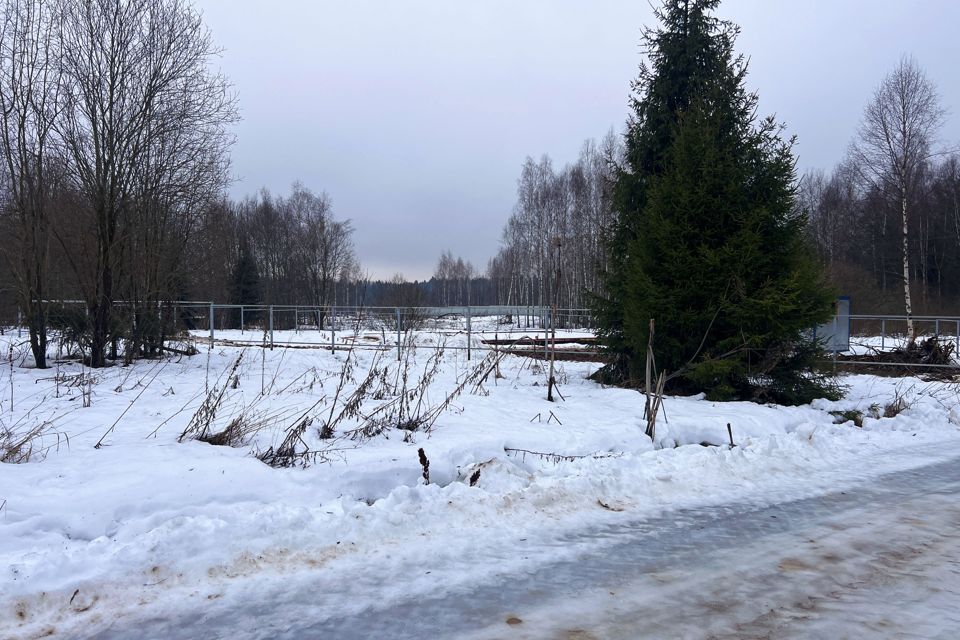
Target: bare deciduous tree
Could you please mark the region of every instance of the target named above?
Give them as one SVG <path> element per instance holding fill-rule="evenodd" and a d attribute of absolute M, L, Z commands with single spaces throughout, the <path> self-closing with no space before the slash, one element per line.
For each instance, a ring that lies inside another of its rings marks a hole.
<path fill-rule="evenodd" d="M 575 163 L 556 172 L 549 157 L 544 156 L 538 161 L 528 158 L 522 168 L 518 184 L 516 206 L 503 231 L 502 249 L 488 264 L 488 276 L 498 290 L 497 300 L 501 304 L 536 305 L 542 306 L 555 299 L 561 307 L 585 307 L 587 292 L 599 292 L 602 286 L 600 274 L 608 262 L 607 240 L 613 219 L 611 191 L 613 168 L 622 149 L 612 130 L 599 145 L 591 139 L 585 142 Z M 554 283 L 551 242 L 558 237 L 563 241 L 563 283 Z"/>
<path fill-rule="evenodd" d="M 47 320 L 46 289 L 50 234 L 50 214 L 53 186 L 56 181 L 53 126 L 61 107 L 61 84 L 57 61 L 56 30 L 60 19 L 53 2 L 41 0 L 5 0 L 0 31 L 0 151 L 3 156 L 7 187 L 6 200 L 10 237 L 3 247 L 16 284 L 19 304 L 26 316 L 32 353 L 37 368 L 46 368 Z"/>
<path fill-rule="evenodd" d="M 432 282 L 434 290 L 434 299 L 442 306 L 469 306 L 474 303 L 473 288 L 473 282 L 476 277 L 476 270 L 472 263 L 460 257 L 455 258 L 451 250 L 446 250 L 439 259 L 433 275 Z"/>
<path fill-rule="evenodd" d="M 60 53 L 68 106 L 57 124 L 69 158 L 76 187 L 87 203 L 96 240 L 93 273 L 82 280 L 91 321 L 91 365 L 102 367 L 113 318 L 113 309 L 126 234 L 137 226 L 129 223 L 135 211 L 147 206 L 166 211 L 189 208 L 224 184 L 227 149 L 232 141 L 225 127 L 236 118 L 236 107 L 226 79 L 210 66 L 217 51 L 198 11 L 183 0 L 90 0 L 86 2 L 63 1 Z"/>
<path fill-rule="evenodd" d="M 331 200 L 325 193 L 315 193 L 299 182 L 295 182 L 288 197 L 274 196 L 266 190 L 234 207 L 233 214 L 238 242 L 247 242 L 263 282 L 263 300 L 268 304 L 295 304 L 328 307 L 338 303 L 338 286 L 356 277 L 357 263 L 352 238 L 353 230 L 350 220 L 335 220 Z M 319 318 L 322 324 L 322 311 Z"/>
<path fill-rule="evenodd" d="M 904 57 L 896 68 L 884 78 L 865 110 L 858 137 L 851 150 L 851 154 L 863 178 L 872 186 L 898 202 L 901 218 L 902 274 L 909 340 L 913 341 L 916 335 L 913 320 L 913 302 L 911 288 L 910 245 L 910 203 L 920 182 L 920 175 L 934 153 L 933 145 L 945 114 L 940 106 L 936 88 L 912 58 Z"/>

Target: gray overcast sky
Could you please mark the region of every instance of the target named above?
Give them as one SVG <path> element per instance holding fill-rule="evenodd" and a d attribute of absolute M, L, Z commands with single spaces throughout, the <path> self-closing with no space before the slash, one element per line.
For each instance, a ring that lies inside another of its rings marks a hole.
<path fill-rule="evenodd" d="M 557 167 L 574 160 L 584 138 L 602 136 L 612 125 L 619 130 L 626 118 L 629 87 L 640 61 L 639 28 L 653 20 L 646 0 L 197 0 L 218 45 L 224 48 L 221 65 L 237 89 L 242 114 L 233 155 L 236 197 L 265 188 L 284 194 L 295 179 L 332 197 L 337 216 L 353 219 L 358 257 L 376 278 L 401 272 L 409 278 L 428 278 L 441 252 L 449 248 L 484 270 L 487 259 L 497 251 L 501 228 L 512 208 L 519 169 L 525 157 L 549 153 Z M 737 48 L 751 58 L 749 85 L 760 92 L 762 114 L 775 113 L 798 138 L 799 167 L 831 167 L 842 157 L 872 90 L 903 53 L 912 53 L 940 90 L 943 105 L 951 111 L 943 132 L 946 141 L 960 142 L 960 84 L 957 73 L 960 3 L 956 0 L 726 0 L 718 13 L 743 27 Z"/>

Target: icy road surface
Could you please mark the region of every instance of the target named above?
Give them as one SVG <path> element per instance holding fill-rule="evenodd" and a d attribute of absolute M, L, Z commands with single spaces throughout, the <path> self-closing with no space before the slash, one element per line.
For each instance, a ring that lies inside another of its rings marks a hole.
<path fill-rule="evenodd" d="M 90 637 L 103 638 L 389 638 L 831 638 L 955 638 L 960 628 L 960 458 L 882 477 L 858 488 L 764 508 L 736 504 L 667 513 L 663 517 L 606 527 L 560 542 L 565 546 L 584 547 L 584 553 L 520 575 L 497 574 L 465 591 L 404 600 L 378 599 L 375 584 L 403 584 L 404 576 L 380 575 L 374 562 L 362 582 L 371 585 L 370 599 L 361 615 L 330 615 L 330 601 L 338 598 L 336 586 L 318 581 L 314 588 L 255 590 L 259 597 L 228 608 L 186 611 L 175 619 L 140 621 L 135 628 L 114 628 Z M 532 553 L 519 539 L 514 548 L 498 550 L 501 556 Z"/>

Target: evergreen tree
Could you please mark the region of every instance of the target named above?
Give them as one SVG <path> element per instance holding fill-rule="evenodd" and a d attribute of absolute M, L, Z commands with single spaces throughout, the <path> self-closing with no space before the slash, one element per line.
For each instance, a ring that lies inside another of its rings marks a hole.
<path fill-rule="evenodd" d="M 795 168 L 790 142 L 781 138 L 782 128 L 772 119 L 756 120 L 757 97 L 745 89 L 746 62 L 733 51 L 737 27 L 711 15 L 720 0 L 667 0 L 656 14 L 661 26 L 643 33 L 650 64 L 641 66 L 627 139 L 627 165 L 619 171 L 615 187 L 618 222 L 611 245 L 616 259 L 607 278 L 608 298 L 599 302 L 601 338 L 616 359 L 599 374 L 606 381 L 629 383 L 642 379 L 648 336 L 648 319 L 657 320 L 654 349 L 659 367 L 676 374 L 670 385 L 675 389 L 706 392 L 715 399 L 745 398 L 793 403 L 835 393 L 829 380 L 812 372 L 820 350 L 805 337 L 809 329 L 830 317 L 831 291 L 824 285 L 819 268 L 804 238 L 805 219 L 794 208 Z"/>
<path fill-rule="evenodd" d="M 251 251 L 247 241 L 243 240 L 240 245 L 238 258 L 231 275 L 231 304 L 242 305 L 257 305 L 261 302 L 260 291 L 260 277 L 256 260 Z M 258 313 L 246 311 L 243 318 L 243 323 L 247 325 L 257 320 Z M 237 327 L 241 327 L 241 309 L 235 309 L 233 325 Z"/>

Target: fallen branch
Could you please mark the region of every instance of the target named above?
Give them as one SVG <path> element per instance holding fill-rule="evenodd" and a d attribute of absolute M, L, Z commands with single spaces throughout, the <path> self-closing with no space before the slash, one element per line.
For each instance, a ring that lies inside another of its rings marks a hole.
<path fill-rule="evenodd" d="M 593 459 L 618 458 L 623 456 L 623 453 L 614 453 L 602 454 L 598 453 L 579 455 L 571 455 L 546 452 L 541 452 L 519 448 L 503 447 L 506 454 L 520 454 L 523 461 L 527 454 L 543 459 L 549 460 L 555 463 L 562 462 L 569 462 L 588 458 Z"/>

